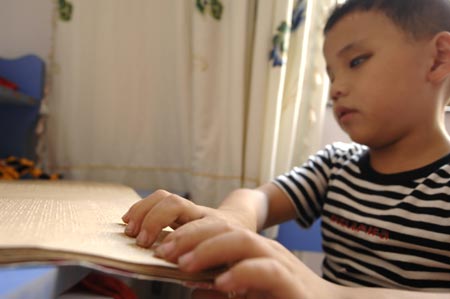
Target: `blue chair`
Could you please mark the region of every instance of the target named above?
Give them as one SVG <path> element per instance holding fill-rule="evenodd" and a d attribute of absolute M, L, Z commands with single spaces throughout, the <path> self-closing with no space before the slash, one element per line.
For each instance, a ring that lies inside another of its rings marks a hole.
<path fill-rule="evenodd" d="M 35 151 L 37 142 L 37 137 L 35 131 L 39 118 L 39 113 L 42 99 L 44 95 L 45 73 L 45 63 L 42 59 L 35 55 L 27 55 L 14 59 L 8 59 L 0 58 L 0 77 L 12 82 L 18 86 L 18 91 L 14 92 L 5 88 L 0 88 L 0 158 L 5 158 L 9 156 L 14 156 L 27 158 L 33 160 L 37 159 Z"/>
<path fill-rule="evenodd" d="M 292 251 L 301 251 L 322 252 L 321 222 L 320 218 L 308 229 L 304 229 L 294 220 L 290 221 L 280 224 L 277 239 L 277 241 L 284 245 L 287 248 Z"/>

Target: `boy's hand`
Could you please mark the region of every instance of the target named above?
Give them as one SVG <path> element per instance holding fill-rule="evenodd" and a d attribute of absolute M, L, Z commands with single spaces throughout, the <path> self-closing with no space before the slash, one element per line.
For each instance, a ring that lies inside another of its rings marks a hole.
<path fill-rule="evenodd" d="M 180 257 L 178 261 L 181 269 L 190 272 L 194 272 L 222 265 L 233 265 L 230 269 L 216 278 L 214 287 L 218 291 L 225 293 L 236 295 L 236 298 L 277 298 L 281 299 L 292 298 L 314 299 L 329 298 L 339 298 L 337 291 L 339 290 L 337 286 L 325 281 L 310 270 L 296 257 L 279 243 L 246 230 L 236 230 L 231 232 L 218 235 L 203 242 L 190 252 Z M 212 290 L 196 290 L 194 298 L 221 298 L 219 294 L 213 295 Z"/>
<path fill-rule="evenodd" d="M 238 229 L 249 228 L 245 223 L 245 217 L 231 210 L 217 210 L 197 205 L 188 200 L 176 195 L 163 190 L 158 190 L 144 199 L 134 204 L 122 218 L 127 225 L 125 232 L 128 236 L 137 237 L 136 241 L 139 246 L 145 247 L 149 247 L 153 245 L 157 239 L 163 228 L 169 226 L 176 230 L 163 239 L 161 246 L 157 247 L 155 253 L 159 256 L 169 261 L 176 262 L 179 256 L 193 249 L 200 243 L 213 236 Z"/>

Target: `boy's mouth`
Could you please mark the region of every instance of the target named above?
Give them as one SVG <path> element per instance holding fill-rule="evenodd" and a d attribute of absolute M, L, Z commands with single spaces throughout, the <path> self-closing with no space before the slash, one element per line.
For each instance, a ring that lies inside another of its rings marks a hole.
<path fill-rule="evenodd" d="M 337 120 L 342 121 L 352 114 L 356 112 L 356 111 L 357 110 L 344 107 L 336 107 L 335 109 L 335 113 Z"/>

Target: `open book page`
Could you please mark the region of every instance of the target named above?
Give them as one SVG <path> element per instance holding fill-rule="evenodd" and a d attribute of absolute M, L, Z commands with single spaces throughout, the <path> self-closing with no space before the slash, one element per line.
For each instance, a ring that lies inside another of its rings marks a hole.
<path fill-rule="evenodd" d="M 134 239 L 125 235 L 121 217 L 131 205 L 141 199 L 135 191 L 125 186 L 111 184 L 63 181 L 54 182 L 34 181 L 0 182 L 0 263 L 32 261 L 57 260 L 76 260 L 100 264 L 123 270 L 137 272 L 154 276 L 170 276 L 175 275 L 177 279 L 183 279 L 183 275 L 176 275 L 176 265 L 154 257 L 152 249 L 145 249 L 137 246 Z"/>

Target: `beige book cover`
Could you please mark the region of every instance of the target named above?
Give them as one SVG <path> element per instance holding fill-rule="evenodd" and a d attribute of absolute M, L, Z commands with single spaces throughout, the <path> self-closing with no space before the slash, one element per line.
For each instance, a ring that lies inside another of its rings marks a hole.
<path fill-rule="evenodd" d="M 70 181 L 29 181 L 0 181 L 0 264 L 53 264 L 57 265 L 75 264 L 135 277 L 179 281 L 210 281 L 215 274 L 212 272 L 191 274 L 180 271 L 176 265 L 155 257 L 152 248 L 147 249 L 136 246 L 135 239 L 124 235 L 125 225 L 120 218 L 133 203 L 141 199 L 135 191 L 127 186 L 114 184 Z"/>

